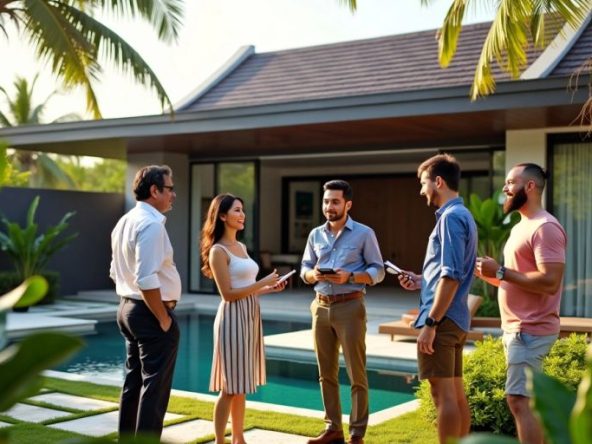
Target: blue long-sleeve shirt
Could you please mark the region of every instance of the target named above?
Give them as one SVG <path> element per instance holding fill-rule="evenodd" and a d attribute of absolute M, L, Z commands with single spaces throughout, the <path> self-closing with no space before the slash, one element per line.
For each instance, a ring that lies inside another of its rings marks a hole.
<path fill-rule="evenodd" d="M 440 279 L 447 277 L 460 283 L 445 316 L 455 322 L 462 329 L 468 332 L 470 325 L 470 316 L 467 304 L 468 295 L 472 283 L 477 251 L 477 228 L 471 213 L 463 204 L 463 199 L 459 197 L 450 200 L 443 206 L 436 211 L 437 222 L 429 238 L 422 274 L 422 283 L 420 301 L 420 311 L 415 324 L 416 329 L 423 327 L 433 304 L 437 286 Z"/>
<path fill-rule="evenodd" d="M 302 260 L 301 269 L 301 276 L 303 280 L 306 272 L 313 269 L 317 265 L 322 268 L 342 269 L 353 273 L 358 272 L 367 272 L 371 278 L 373 285 L 382 281 L 385 275 L 382 257 L 374 231 L 367 226 L 357 222 L 348 216 L 347 220 L 340 233 L 336 236 L 331 232 L 328 222 L 312 230 L 309 236 Z M 365 284 L 359 283 L 334 284 L 330 282 L 323 281 L 317 283 L 314 288 L 316 292 L 325 295 L 339 294 L 365 290 Z"/>

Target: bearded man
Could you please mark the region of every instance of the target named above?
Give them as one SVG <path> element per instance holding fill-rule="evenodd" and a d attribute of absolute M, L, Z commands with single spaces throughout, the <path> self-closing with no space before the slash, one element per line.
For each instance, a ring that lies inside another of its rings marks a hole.
<path fill-rule="evenodd" d="M 494 259 L 487 257 L 477 257 L 475 274 L 480 278 L 499 288 L 498 294 L 503 334 L 503 342 L 507 361 L 506 398 L 515 421 L 520 442 L 543 444 L 543 431 L 531 409 L 526 381 L 526 368 L 540 370 L 543 360 L 557 338 L 560 330 L 559 311 L 565 262 L 567 235 L 557 219 L 542 207 L 542 197 L 547 173 L 539 166 L 531 163 L 522 163 L 513 167 L 507 175 L 503 191 L 507 197 L 503 207 L 506 214 L 517 210 L 521 216 L 520 222 L 514 226 L 504 249 L 504 266 L 500 266 Z"/>

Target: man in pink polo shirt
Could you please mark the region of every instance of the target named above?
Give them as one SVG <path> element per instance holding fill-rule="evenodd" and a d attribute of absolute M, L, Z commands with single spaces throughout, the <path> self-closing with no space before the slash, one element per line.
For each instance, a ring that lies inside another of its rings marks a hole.
<path fill-rule="evenodd" d="M 504 249 L 504 266 L 500 266 L 494 259 L 487 257 L 478 257 L 475 274 L 482 279 L 500 288 L 498 292 L 503 334 L 503 340 L 507 362 L 506 396 L 509 407 L 515 419 L 519 439 L 521 443 L 543 444 L 543 432 L 530 407 L 526 381 L 525 368 L 540 370 L 544 358 L 557 338 L 560 328 L 559 311 L 565 262 L 566 233 L 556 218 L 542 208 L 542 195 L 545 184 L 546 174 L 539 165 L 524 162 L 513 167 L 507 175 L 503 192 L 508 196 L 503 208 L 506 213 L 516 210 L 521 214 L 521 220 L 512 230 Z"/>

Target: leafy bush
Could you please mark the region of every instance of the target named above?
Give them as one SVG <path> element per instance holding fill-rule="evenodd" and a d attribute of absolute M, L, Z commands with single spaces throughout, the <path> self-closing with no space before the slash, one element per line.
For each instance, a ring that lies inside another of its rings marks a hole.
<path fill-rule="evenodd" d="M 477 341 L 475 350 L 464 358 L 464 382 L 471 413 L 472 429 L 476 431 L 488 431 L 498 434 L 515 435 L 515 424 L 506 402 L 504 392 L 505 388 L 506 368 L 503 346 L 500 338 L 487 337 L 482 341 Z M 573 390 L 577 387 L 583 376 L 585 369 L 586 336 L 573 334 L 570 337 L 558 340 L 543 363 L 543 370 L 545 374 L 555 377 Z M 418 390 L 417 395 L 420 400 L 420 411 L 427 421 L 436 421 L 436 411 L 432 401 L 428 381 L 422 381 Z"/>
<path fill-rule="evenodd" d="M 37 304 L 50 304 L 54 302 L 59 294 L 60 284 L 60 274 L 56 272 L 49 272 L 38 273 L 47 280 L 48 288 L 46 294 Z M 15 272 L 0 272 L 0 294 L 6 293 L 16 288 L 22 283 L 23 279 Z"/>
<path fill-rule="evenodd" d="M 514 212 L 509 215 L 505 215 L 501 201 L 501 194 L 498 190 L 491 198 L 482 200 L 474 192 L 470 197 L 468 207 L 476 222 L 478 233 L 478 256 L 490 256 L 500 263 L 502 263 L 503 248 L 510 234 L 512 228 L 520 219 L 519 213 Z M 484 302 L 477 312 L 477 316 L 494 316 L 499 317 L 499 309 L 496 295 L 497 289 L 480 279 L 475 279 L 470 292 L 484 297 Z"/>

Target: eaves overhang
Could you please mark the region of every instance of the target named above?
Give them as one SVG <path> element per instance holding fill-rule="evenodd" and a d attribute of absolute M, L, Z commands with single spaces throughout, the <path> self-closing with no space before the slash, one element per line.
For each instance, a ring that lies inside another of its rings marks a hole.
<path fill-rule="evenodd" d="M 582 85 L 575 91 L 568 89 L 571 79 L 562 77 L 498 83 L 495 94 L 472 102 L 468 99 L 469 87 L 465 86 L 329 99 L 211 110 L 181 112 L 174 115 L 145 116 L 6 128 L 0 129 L 0 139 L 7 140 L 12 147 L 101 140 L 120 141 L 135 138 L 145 138 L 185 134 L 196 134 L 338 122 L 357 121 L 386 118 L 411 117 L 504 110 L 583 104 L 588 97 L 587 88 Z"/>

